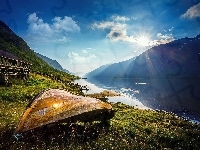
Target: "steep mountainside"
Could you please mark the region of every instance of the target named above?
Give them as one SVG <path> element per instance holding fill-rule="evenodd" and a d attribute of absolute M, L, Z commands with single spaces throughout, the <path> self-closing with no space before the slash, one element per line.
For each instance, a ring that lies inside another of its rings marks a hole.
<path fill-rule="evenodd" d="M 131 64 L 135 59 L 136 58 L 131 58 L 131 59 L 117 63 L 106 65 L 104 65 L 85 75 L 87 77 L 102 77 L 100 76 L 105 77 L 128 77 L 130 73 L 128 69 L 129 66 L 131 66 Z"/>
<path fill-rule="evenodd" d="M 122 62 L 101 67 L 87 74 L 86 77 L 117 77 L 140 78 L 185 78 L 189 77 L 196 78 L 200 77 L 200 35 L 193 38 L 185 38 L 173 41 L 167 44 L 159 45 L 151 48 L 135 58 Z"/>
<path fill-rule="evenodd" d="M 53 67 L 55 69 L 69 73 L 69 71 L 65 69 L 63 69 L 63 68 L 56 60 L 52 60 L 52 59 L 42 55 L 38 53 L 36 53 L 37 55 L 38 56 L 43 60 L 49 65 Z"/>
<path fill-rule="evenodd" d="M 30 48 L 25 41 L 14 33 L 4 22 L 0 20 L 0 50 L 2 50 L 6 52 L 8 52 L 17 57 L 32 64 L 31 69 L 32 72 L 37 72 L 41 74 L 44 74 L 56 76 L 60 78 L 62 78 L 67 77 L 72 79 L 76 77 L 73 75 L 68 74 L 62 71 L 59 71 L 48 65 L 48 64 L 35 54 L 36 53 L 32 50 Z"/>

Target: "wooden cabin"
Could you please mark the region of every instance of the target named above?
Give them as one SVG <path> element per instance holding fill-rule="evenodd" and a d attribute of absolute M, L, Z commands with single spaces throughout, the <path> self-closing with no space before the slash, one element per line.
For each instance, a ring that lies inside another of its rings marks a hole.
<path fill-rule="evenodd" d="M 2 50 L 0 50 L 0 85 L 5 85 L 9 83 L 8 79 L 10 78 L 8 77 L 15 77 L 23 79 L 27 79 L 29 75 L 30 71 L 30 68 L 31 64 L 22 60 L 10 53 Z"/>

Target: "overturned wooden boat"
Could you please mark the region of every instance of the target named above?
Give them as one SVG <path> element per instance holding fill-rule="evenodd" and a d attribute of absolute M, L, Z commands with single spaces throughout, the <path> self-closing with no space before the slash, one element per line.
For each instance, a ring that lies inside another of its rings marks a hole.
<path fill-rule="evenodd" d="M 103 102 L 97 99 L 88 97 L 74 95 L 64 90 L 56 89 L 51 89 L 44 91 L 37 95 L 27 107 L 27 108 L 22 117 L 14 133 L 16 134 L 36 128 L 45 125 L 56 122 L 64 122 L 69 123 L 79 121 L 83 122 L 98 121 L 105 121 L 113 117 L 114 116 L 114 112 L 111 105 L 108 103 Z"/>

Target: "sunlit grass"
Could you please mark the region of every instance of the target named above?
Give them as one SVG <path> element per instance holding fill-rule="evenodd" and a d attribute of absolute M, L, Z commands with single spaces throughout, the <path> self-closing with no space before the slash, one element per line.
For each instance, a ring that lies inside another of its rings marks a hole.
<path fill-rule="evenodd" d="M 163 149 L 167 148 L 174 149 L 199 149 L 200 145 L 200 125 L 194 124 L 188 121 L 178 117 L 173 114 L 162 111 L 144 110 L 139 109 L 119 103 L 112 103 L 113 108 L 115 111 L 115 116 L 107 123 L 95 122 L 86 124 L 82 123 L 71 124 L 50 125 L 45 128 L 44 127 L 24 133 L 22 138 L 19 141 L 13 138 L 13 132 L 19 121 L 30 99 L 32 98 L 42 90 L 46 88 L 66 88 L 73 90 L 71 87 L 66 84 L 57 82 L 43 76 L 32 74 L 28 80 L 24 81 L 13 81 L 13 87 L 0 87 L 0 149 L 75 149 L 149 149 Z"/>
<path fill-rule="evenodd" d="M 19 141 L 12 139 L 12 133 L 25 108 L 26 104 L 27 103 L 11 102 L 1 103 L 1 109 L 2 107 L 7 110 L 1 111 L 1 121 L 0 138 L 2 142 L 0 146 L 10 149 L 25 149 L 29 147 L 36 149 L 87 149 L 85 148 L 94 149 L 158 149 L 170 148 L 175 149 L 181 148 L 186 149 L 192 148 L 197 150 L 200 145 L 199 141 L 200 139 L 200 125 L 193 124 L 175 116 L 175 115 L 168 113 L 162 111 L 158 112 L 150 110 L 140 110 L 130 106 L 124 105 L 120 103 L 112 105 L 116 112 L 114 117 L 110 121 L 110 125 L 98 124 L 80 124 L 69 126 L 69 124 L 62 124 L 58 127 L 54 126 L 47 127 L 47 131 L 43 129 L 42 128 L 37 131 L 33 131 L 29 133 L 24 134 L 24 137 Z M 48 133 L 44 134 L 44 130 Z"/>

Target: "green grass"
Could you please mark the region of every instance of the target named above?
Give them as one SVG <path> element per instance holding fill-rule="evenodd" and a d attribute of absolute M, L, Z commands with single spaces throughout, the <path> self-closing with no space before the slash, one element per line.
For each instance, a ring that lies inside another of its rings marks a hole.
<path fill-rule="evenodd" d="M 198 149 L 200 145 L 199 141 L 200 139 L 200 125 L 193 124 L 177 117 L 172 114 L 164 112 L 158 112 L 150 110 L 140 110 L 130 106 L 124 105 L 120 103 L 112 105 L 116 112 L 114 117 L 110 121 L 110 126 L 97 122 L 85 125 L 80 123 L 70 126 L 66 124 L 62 124 L 57 127 L 52 125 L 45 130 L 43 128 L 30 132 L 25 133 L 23 138 L 19 141 L 12 139 L 12 133 L 26 106 L 26 103 L 10 102 L 6 102 L 1 105 L 1 112 L 0 141 L 1 141 L 0 145 L 2 148 L 13 149 L 47 149 L 45 148 L 52 149 L 162 149 L 166 148 L 177 149 Z M 43 132 L 46 131 L 46 134 Z"/>
<path fill-rule="evenodd" d="M 53 80 L 50 78 L 46 77 L 36 74 L 32 73 L 29 78 L 28 80 L 10 79 L 11 83 L 12 81 L 12 86 L 10 87 L 5 87 L 1 86 L 0 89 L 0 100 L 11 101 L 27 101 L 34 97 L 35 96 L 44 89 L 53 88 L 65 89 L 75 94 L 83 95 L 83 94 L 79 87 L 74 84 L 70 81 L 67 82 L 60 80 L 60 82 Z"/>
<path fill-rule="evenodd" d="M 22 138 L 19 140 L 14 139 L 12 135 L 14 130 L 18 123 L 30 99 L 32 98 L 42 90 L 46 88 L 64 88 L 76 94 L 82 94 L 74 84 L 69 85 L 64 83 L 59 83 L 49 78 L 34 74 L 32 74 L 28 80 L 13 80 L 13 87 L 0 87 L 0 149 L 53 149 L 105 149 L 168 149 L 199 149 L 200 145 L 200 125 L 195 124 L 178 117 L 171 113 L 167 113 L 163 111 L 143 110 L 139 109 L 119 103 L 112 103 L 113 108 L 115 111 L 115 115 L 108 123 L 94 122 L 86 124 L 81 123 L 71 124 L 49 125 L 46 129 L 43 127 L 24 133 Z"/>

